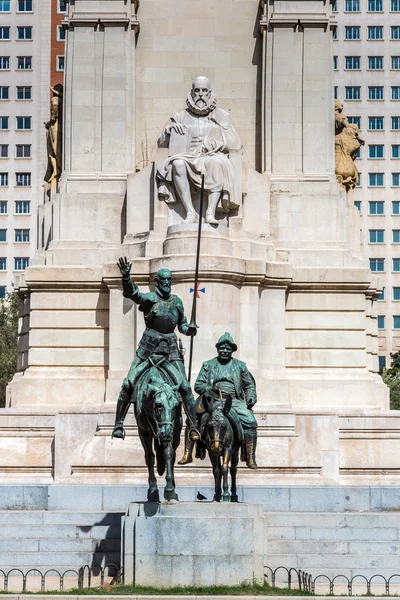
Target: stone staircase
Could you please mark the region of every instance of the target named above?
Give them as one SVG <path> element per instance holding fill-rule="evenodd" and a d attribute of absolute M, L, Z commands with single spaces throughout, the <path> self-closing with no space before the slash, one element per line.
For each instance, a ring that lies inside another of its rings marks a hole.
<path fill-rule="evenodd" d="M 121 522 L 121 512 L 91 512 L 28 510 L 0 510 L 0 569 L 6 572 L 13 568 L 18 568 L 25 573 L 30 569 L 36 568 L 43 573 L 50 569 L 56 569 L 62 574 L 68 569 L 78 569 L 85 565 L 99 565 L 104 566 L 110 563 L 120 566 Z"/>
<path fill-rule="evenodd" d="M 400 512 L 338 512 L 334 513 L 312 512 L 266 512 L 268 541 L 265 560 L 265 564 L 272 568 L 283 566 L 304 570 L 314 577 L 321 574 L 327 575 L 331 579 L 338 575 L 344 575 L 350 579 L 356 575 L 362 575 L 369 579 L 374 575 L 380 574 L 388 578 L 396 573 L 400 573 Z M 287 575 L 283 569 L 277 572 L 277 581 L 287 581 Z M 400 587 L 400 576 L 396 581 L 396 585 Z M 364 585 L 360 577 L 359 584 Z"/>

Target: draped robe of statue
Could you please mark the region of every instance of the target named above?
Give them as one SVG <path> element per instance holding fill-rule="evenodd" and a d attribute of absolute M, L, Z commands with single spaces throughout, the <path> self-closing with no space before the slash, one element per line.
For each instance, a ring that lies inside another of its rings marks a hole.
<path fill-rule="evenodd" d="M 219 108 L 214 108 L 205 116 L 196 115 L 188 108 L 178 112 L 171 118 L 171 122 L 165 129 L 158 141 L 158 147 L 169 147 L 169 158 L 158 166 L 157 173 L 158 193 L 160 198 L 168 203 L 179 201 L 173 183 L 173 162 L 178 159 L 184 161 L 189 181 L 195 188 L 200 189 L 202 172 L 205 177 L 205 191 L 210 193 L 215 192 L 221 192 L 221 205 L 225 213 L 238 208 L 234 200 L 235 196 L 235 172 L 229 157 L 229 151 L 241 149 L 241 143 L 238 135 L 231 123 L 227 112 Z M 185 135 L 177 134 L 170 126 L 174 122 L 185 125 Z"/>

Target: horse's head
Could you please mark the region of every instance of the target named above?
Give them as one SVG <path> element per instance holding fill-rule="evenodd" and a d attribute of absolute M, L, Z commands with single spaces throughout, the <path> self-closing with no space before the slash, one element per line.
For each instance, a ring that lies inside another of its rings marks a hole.
<path fill-rule="evenodd" d="M 203 395 L 203 404 L 209 416 L 206 427 L 205 441 L 207 448 L 212 455 L 219 456 L 225 447 L 225 443 L 228 430 L 230 430 L 230 425 L 227 417 L 232 405 L 232 398 L 228 396 L 224 403 L 216 394 L 210 392 Z"/>
<path fill-rule="evenodd" d="M 160 443 L 165 444 L 171 442 L 173 438 L 176 410 L 180 403 L 180 399 L 178 392 L 180 385 L 176 385 L 172 386 L 166 383 L 160 382 L 159 384 L 149 383 L 148 388 L 153 401 L 154 419 L 156 426 L 156 431 L 157 437 Z"/>

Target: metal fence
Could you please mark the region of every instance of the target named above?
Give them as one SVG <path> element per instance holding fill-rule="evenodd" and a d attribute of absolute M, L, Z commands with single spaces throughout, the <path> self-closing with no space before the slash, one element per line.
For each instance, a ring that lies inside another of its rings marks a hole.
<path fill-rule="evenodd" d="M 394 574 L 387 578 L 381 574 L 375 574 L 369 578 L 363 575 L 356 574 L 350 578 L 343 574 L 336 575 L 332 578 L 325 574 L 319 574 L 314 577 L 310 574 L 299 569 L 289 568 L 282 566 L 274 568 L 265 566 L 264 575 L 266 583 L 273 587 L 285 584 L 288 589 L 298 589 L 312 595 L 316 594 L 316 589 L 317 585 L 325 584 L 329 589 L 329 595 L 335 595 L 335 588 L 343 587 L 347 590 L 347 595 L 352 596 L 357 586 L 357 595 L 365 594 L 370 596 L 374 591 L 375 586 L 384 587 L 384 591 L 381 595 L 397 595 L 400 590 L 400 574 Z M 287 581 L 278 581 L 283 573 L 286 577 Z"/>
<path fill-rule="evenodd" d="M 71 589 L 75 587 L 79 589 L 94 587 L 98 587 L 103 588 L 105 584 L 119 584 L 123 582 L 123 577 L 122 568 L 113 563 L 109 563 L 104 566 L 94 564 L 90 565 L 86 565 L 77 569 L 68 569 L 61 573 L 59 570 L 51 568 L 43 572 L 36 568 L 34 568 L 24 571 L 18 568 L 13 568 L 6 572 L 0 568 L 0 589 L 5 592 L 16 591 L 25 592 L 35 590 L 42 592 L 49 591 L 58 591 L 62 592 L 66 589 Z"/>

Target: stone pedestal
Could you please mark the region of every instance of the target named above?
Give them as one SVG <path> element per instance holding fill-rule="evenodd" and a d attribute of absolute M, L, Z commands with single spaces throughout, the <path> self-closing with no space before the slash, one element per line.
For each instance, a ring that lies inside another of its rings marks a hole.
<path fill-rule="evenodd" d="M 246 582 L 263 583 L 264 545 L 264 523 L 261 505 L 256 504 L 206 503 L 189 502 L 177 504 L 143 504 L 131 503 L 123 522 L 123 559 L 125 584 L 168 588 L 176 586 L 206 586 L 225 585 L 234 586 Z"/>

